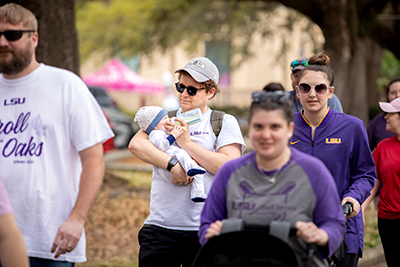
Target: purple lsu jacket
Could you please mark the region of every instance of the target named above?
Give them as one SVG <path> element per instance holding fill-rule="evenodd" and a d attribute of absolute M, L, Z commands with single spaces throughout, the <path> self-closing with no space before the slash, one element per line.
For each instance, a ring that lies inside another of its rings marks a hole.
<path fill-rule="evenodd" d="M 353 116 L 337 112 L 328 108 L 328 111 L 315 130 L 314 141 L 312 138 L 311 127 L 301 112 L 295 113 L 294 118 L 295 128 L 294 133 L 290 141 L 290 145 L 303 152 L 316 157 L 324 163 L 331 173 L 335 181 L 340 199 L 350 196 L 358 201 L 361 205 L 370 194 L 376 180 L 376 174 L 375 165 L 369 147 L 367 134 L 365 126 L 361 120 Z M 363 218 L 361 210 L 358 215 L 352 218 L 348 219 L 348 223 L 346 235 L 346 241 L 349 248 L 348 253 L 355 253 L 363 251 L 363 239 L 364 235 Z"/>

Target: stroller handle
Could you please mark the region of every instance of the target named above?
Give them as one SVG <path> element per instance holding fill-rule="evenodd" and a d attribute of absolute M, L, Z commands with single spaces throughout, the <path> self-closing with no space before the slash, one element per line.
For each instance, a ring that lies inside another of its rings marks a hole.
<path fill-rule="evenodd" d="M 352 203 L 348 202 L 347 201 L 344 205 L 343 203 L 342 209 L 343 207 L 344 216 L 346 217 L 351 214 L 353 210 L 353 206 Z"/>
<path fill-rule="evenodd" d="M 288 237 L 289 236 L 296 236 L 297 227 L 292 225 L 288 222 L 282 222 L 274 221 L 269 224 L 265 225 L 255 224 L 249 224 L 244 222 L 243 219 L 235 218 L 231 218 L 229 219 L 224 219 L 222 226 L 221 234 L 229 232 L 240 231 L 254 231 L 263 232 L 268 234 L 272 231 L 277 231 L 283 234 Z"/>
<path fill-rule="evenodd" d="M 305 242 L 305 251 L 301 252 L 294 252 L 289 244 L 289 237 L 295 237 L 297 238 L 296 234 L 298 230 L 296 226 L 290 224 L 290 222 L 284 221 L 272 221 L 267 225 L 261 225 L 257 224 L 245 223 L 242 219 L 236 218 L 224 219 L 220 238 L 230 238 L 230 234 L 240 234 L 241 232 L 243 238 L 247 233 L 248 237 L 257 238 L 266 234 L 265 236 L 270 236 L 270 238 L 277 238 L 275 242 L 279 241 L 284 243 L 294 253 L 300 253 L 300 258 L 294 261 L 299 261 L 303 262 L 303 265 L 286 265 L 289 266 L 311 266 L 311 262 L 313 258 L 314 253 L 317 251 L 317 247 L 315 243 L 311 243 Z M 219 241 L 218 237 L 214 240 L 214 244 L 218 239 Z M 209 240 L 206 245 L 211 243 Z M 191 267 L 198 267 L 197 265 Z M 204 265 L 200 265 L 203 267 Z"/>
<path fill-rule="evenodd" d="M 244 224 L 244 230 L 252 230 L 259 231 L 267 233 L 269 233 L 270 229 L 270 225 L 262 225 L 248 224 Z M 289 231 L 289 236 L 296 236 L 297 228 L 298 227 L 292 226 Z"/>

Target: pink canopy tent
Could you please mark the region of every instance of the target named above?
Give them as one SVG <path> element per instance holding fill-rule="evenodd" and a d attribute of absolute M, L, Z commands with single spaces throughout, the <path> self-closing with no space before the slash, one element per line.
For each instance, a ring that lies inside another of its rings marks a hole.
<path fill-rule="evenodd" d="M 90 86 L 97 86 L 106 88 L 107 90 L 128 91 L 133 91 L 139 93 L 150 93 L 154 94 L 163 92 L 164 88 L 162 84 L 152 80 L 143 77 L 138 74 L 134 71 L 129 68 L 117 58 L 113 58 L 110 62 L 107 63 L 104 67 L 97 71 L 93 73 L 87 75 L 82 78 L 85 83 Z"/>

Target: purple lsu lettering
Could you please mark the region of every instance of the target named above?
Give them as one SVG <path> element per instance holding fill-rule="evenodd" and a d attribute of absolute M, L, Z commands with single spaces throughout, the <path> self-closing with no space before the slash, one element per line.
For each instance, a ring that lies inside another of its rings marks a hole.
<path fill-rule="evenodd" d="M 13 155 L 16 156 L 37 156 L 37 157 L 41 155 L 43 146 L 43 142 L 35 144 L 33 135 L 28 142 L 21 142 L 16 138 L 12 138 L 5 142 L 1 142 L 0 144 L 4 143 L 4 147 L 2 149 L 2 155 L 5 157 L 9 157 Z M 29 112 L 25 114 L 23 113 L 20 114 L 15 122 L 14 121 L 2 122 L 0 119 L 0 137 L 8 135 L 14 133 L 14 134 L 21 133 L 25 131 L 29 125 L 28 123 L 31 113 Z"/>
<path fill-rule="evenodd" d="M 24 130 L 25 131 L 29 124 L 28 121 L 31 114 L 30 112 L 29 112 L 24 115 L 24 113 L 21 113 L 18 117 L 16 121 L 16 122 L 11 121 L 4 123 L 3 123 L 0 118 L 0 134 L 5 133 L 3 134 L 7 135 L 12 132 L 14 132 L 16 135 L 19 131 L 21 134 Z"/>
<path fill-rule="evenodd" d="M 20 104 L 24 104 L 25 102 L 25 98 L 13 98 L 8 101 L 5 99 L 4 102 L 4 106 L 8 106 Z"/>
<path fill-rule="evenodd" d="M 33 141 L 33 137 L 31 137 L 29 141 L 29 143 L 19 143 L 17 139 L 15 138 L 10 139 L 5 145 L 2 154 L 4 157 L 8 157 L 14 154 L 14 156 L 37 156 L 37 157 L 41 155 L 43 147 L 43 142 L 39 143 L 38 145 L 34 142 Z"/>

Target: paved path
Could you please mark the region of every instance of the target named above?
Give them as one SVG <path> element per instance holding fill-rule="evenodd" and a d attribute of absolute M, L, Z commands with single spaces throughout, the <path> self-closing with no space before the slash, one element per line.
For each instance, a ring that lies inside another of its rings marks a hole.
<path fill-rule="evenodd" d="M 131 170 L 136 171 L 152 171 L 152 167 L 151 165 L 140 160 L 131 154 L 129 150 L 127 149 L 117 149 L 119 150 L 115 150 L 105 153 L 104 158 L 106 168 L 111 169 Z"/>
<path fill-rule="evenodd" d="M 387 266 L 385 261 L 384 256 L 382 245 L 377 246 L 377 247 L 364 251 L 364 255 L 363 258 L 361 258 L 359 262 L 358 267 L 385 267 Z"/>

